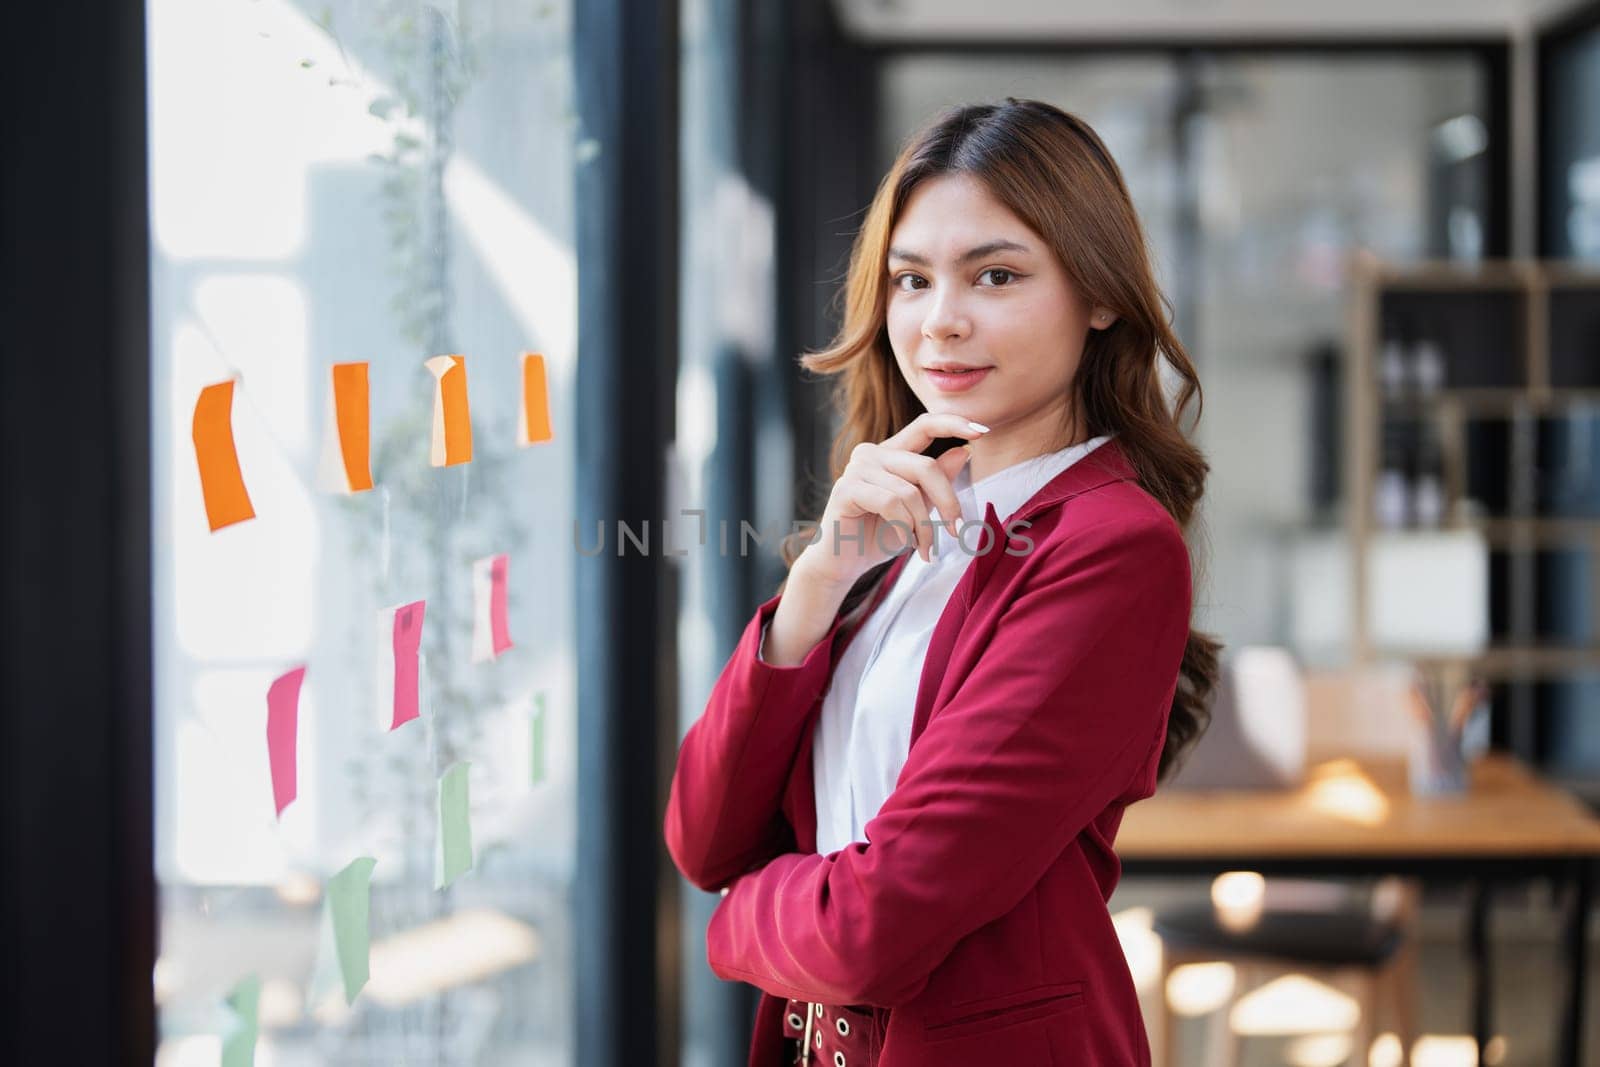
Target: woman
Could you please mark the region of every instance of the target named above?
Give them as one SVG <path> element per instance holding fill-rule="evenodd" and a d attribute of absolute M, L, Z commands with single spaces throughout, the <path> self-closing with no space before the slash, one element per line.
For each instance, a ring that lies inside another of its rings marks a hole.
<path fill-rule="evenodd" d="M 833 487 L 812 540 L 785 542 L 788 578 L 751 619 L 680 751 L 664 827 L 670 855 L 691 883 L 724 894 L 707 928 L 712 971 L 761 988 L 751 1067 L 793 1062 L 890 1067 L 1044 1064 L 1119 1067 L 1151 1061 L 1135 990 L 1106 906 L 1121 870 L 1112 845 L 1125 806 L 1150 795 L 1206 726 L 1219 645 L 1191 628 L 1191 567 L 1185 536 L 1209 467 L 1178 424 L 1199 386 L 1193 366 L 1165 321 L 1137 217 L 1118 167 L 1087 124 L 1045 103 L 1013 99 L 950 110 L 906 146 L 876 194 L 851 256 L 844 323 L 835 346 L 802 359 L 809 370 L 838 376 L 843 427 L 835 443 Z M 1158 368 L 1163 361 L 1179 388 L 1169 405 Z"/>

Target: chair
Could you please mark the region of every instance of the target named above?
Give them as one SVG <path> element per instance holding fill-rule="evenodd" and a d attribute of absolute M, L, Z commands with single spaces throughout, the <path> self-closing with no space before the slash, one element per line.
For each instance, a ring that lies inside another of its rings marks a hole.
<path fill-rule="evenodd" d="M 1151 927 L 1164 943 L 1161 982 L 1163 1067 L 1179 1067 L 1175 1017 L 1165 994 L 1173 971 L 1189 963 L 1224 961 L 1235 967 L 1235 984 L 1211 1021 L 1209 1063 L 1236 1063 L 1238 1037 L 1229 1021 L 1233 1007 L 1245 994 L 1284 974 L 1301 973 L 1350 994 L 1361 1014 L 1352 1036 L 1352 1063 L 1366 1067 L 1368 1051 L 1379 1034 L 1392 1029 L 1407 1055 L 1417 1036 L 1417 946 L 1413 932 L 1420 896 L 1408 879 L 1393 878 L 1380 881 L 1365 906 L 1347 903 L 1326 911 L 1307 908 L 1263 908 L 1258 920 L 1242 931 L 1229 928 L 1209 901 L 1158 911 Z M 1298 884 L 1274 878 L 1275 889 Z"/>
<path fill-rule="evenodd" d="M 1175 970 L 1189 963 L 1226 962 L 1234 967 L 1235 981 L 1226 1001 L 1212 1017 L 1208 1040 L 1208 1063 L 1234 1064 L 1239 1040 L 1229 1020 L 1234 1006 L 1246 993 L 1282 975 L 1301 973 L 1350 994 L 1361 1014 L 1353 1035 L 1353 1064 L 1366 1067 L 1368 1051 L 1378 1034 L 1391 1029 L 1400 1040 L 1405 1063 L 1418 1033 L 1416 923 L 1420 908 L 1420 885 L 1414 880 L 1389 876 L 1370 885 L 1325 879 L 1263 879 L 1252 908 L 1213 904 L 1210 898 L 1156 910 L 1151 927 L 1164 944 L 1160 991 L 1162 1067 L 1179 1067 L 1175 1016 L 1168 998 L 1169 980 Z M 1313 751 L 1394 755 L 1403 752 L 1404 734 L 1392 726 L 1403 719 L 1404 675 L 1389 667 L 1315 673 L 1292 671 L 1289 692 L 1284 690 L 1283 649 L 1241 649 L 1225 657 L 1213 719 L 1219 746 L 1193 774 L 1175 776 L 1176 788 L 1271 786 L 1284 766 L 1295 767 L 1296 744 Z M 1285 721 L 1276 737 L 1262 737 L 1263 721 L 1272 724 L 1252 686 L 1269 686 L 1273 702 L 1282 702 Z M 1239 766 L 1246 779 L 1235 786 L 1220 776 L 1218 766 Z"/>

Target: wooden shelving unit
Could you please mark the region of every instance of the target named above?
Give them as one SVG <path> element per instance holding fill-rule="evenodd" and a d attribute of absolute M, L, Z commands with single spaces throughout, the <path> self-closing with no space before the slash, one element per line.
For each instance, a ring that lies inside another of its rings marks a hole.
<path fill-rule="evenodd" d="M 1543 430 L 1573 418 L 1591 421 L 1600 434 L 1600 269 L 1567 263 L 1518 260 L 1463 264 L 1436 262 L 1395 267 L 1362 254 L 1352 263 L 1351 346 L 1346 385 L 1345 480 L 1348 530 L 1353 551 L 1353 654 L 1359 662 L 1395 656 L 1426 662 L 1461 677 L 1474 672 L 1495 683 L 1496 737 L 1534 763 L 1545 748 L 1540 704 L 1552 687 L 1579 677 L 1600 678 L 1600 472 L 1591 473 L 1574 500 L 1554 501 L 1550 470 L 1542 468 Z M 1369 557 L 1376 536 L 1405 536 L 1405 529 L 1379 528 L 1374 503 L 1385 435 L 1408 428 L 1436 441 L 1445 493 L 1442 528 L 1480 531 L 1491 557 L 1492 614 L 1489 647 L 1470 655 L 1416 655 L 1374 644 L 1368 593 Z M 1398 322 L 1420 323 L 1442 343 L 1444 382 L 1427 396 L 1386 394 L 1380 372 L 1383 343 Z M 1557 553 L 1586 553 L 1586 590 L 1560 599 L 1564 611 L 1588 597 L 1578 639 L 1550 634 L 1550 562 Z M 1600 753 L 1600 710 L 1595 706 L 1591 727 L 1595 753 Z"/>

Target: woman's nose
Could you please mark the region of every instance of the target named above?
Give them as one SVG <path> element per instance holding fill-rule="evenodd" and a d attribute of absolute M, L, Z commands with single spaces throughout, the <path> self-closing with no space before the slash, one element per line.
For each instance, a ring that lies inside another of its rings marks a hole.
<path fill-rule="evenodd" d="M 968 317 L 957 296 L 949 288 L 942 293 L 935 295 L 929 306 L 924 322 L 923 332 L 929 339 L 942 341 L 952 337 L 963 336 L 970 328 Z"/>

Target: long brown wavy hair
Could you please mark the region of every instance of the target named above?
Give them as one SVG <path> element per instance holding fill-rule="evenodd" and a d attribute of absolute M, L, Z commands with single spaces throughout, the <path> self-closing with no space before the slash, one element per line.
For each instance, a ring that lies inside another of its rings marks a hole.
<path fill-rule="evenodd" d="M 835 378 L 834 401 L 843 418 L 830 457 L 832 480 L 839 479 L 857 443 L 883 441 L 925 410 L 897 368 L 887 332 L 887 253 L 891 234 L 914 189 L 926 179 L 955 173 L 972 176 L 1054 250 L 1080 296 L 1119 315 L 1109 328 L 1088 331 L 1074 384 L 1089 436 L 1114 433 L 1143 487 L 1171 513 L 1190 543 L 1194 590 L 1201 588 L 1192 524 L 1210 466 L 1179 424 L 1192 401 L 1197 423 L 1203 402 L 1196 370 L 1168 320 L 1169 303 L 1154 281 L 1143 230 L 1119 167 L 1088 123 L 1045 102 L 1006 97 L 1003 103 L 961 106 L 946 110 L 908 141 L 876 191 L 853 248 L 844 289 L 843 321 L 831 346 L 799 357 L 805 370 Z M 1209 725 L 1221 645 L 1212 636 L 1190 628 L 1158 768 L 1158 781 L 1165 781 Z M 852 626 L 894 560 L 876 566 L 857 581 L 840 608 Z M 787 569 L 816 532 L 800 530 L 785 538 L 780 550 Z M 1159 376 L 1162 359 L 1179 388 L 1170 406 Z M 963 442 L 944 438 L 926 450 L 932 456 Z"/>

